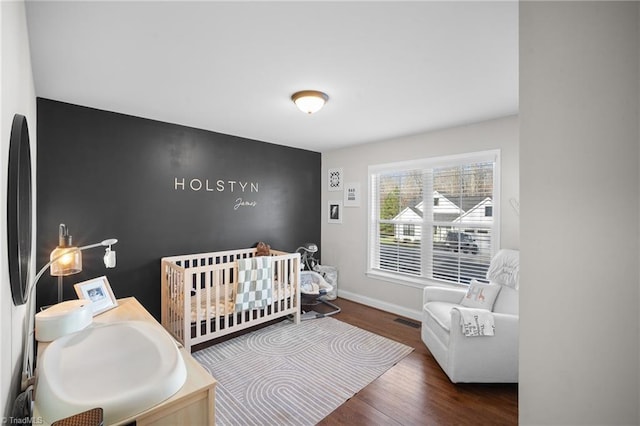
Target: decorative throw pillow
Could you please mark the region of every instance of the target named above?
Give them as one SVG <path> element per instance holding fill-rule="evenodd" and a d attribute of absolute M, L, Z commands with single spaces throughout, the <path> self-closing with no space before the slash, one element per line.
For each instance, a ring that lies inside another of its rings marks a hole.
<path fill-rule="evenodd" d="M 492 312 L 494 303 L 500 291 L 501 287 L 500 285 L 491 283 L 487 284 L 482 283 L 476 280 L 472 280 L 466 294 L 461 303 L 461 305 L 466 307 L 486 309 Z"/>

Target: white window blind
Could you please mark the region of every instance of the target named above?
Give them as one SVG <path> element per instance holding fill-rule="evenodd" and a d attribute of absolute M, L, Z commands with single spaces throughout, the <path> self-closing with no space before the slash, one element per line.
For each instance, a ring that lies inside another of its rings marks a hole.
<path fill-rule="evenodd" d="M 494 249 L 499 207 L 497 180 L 499 176 L 499 152 L 492 151 L 453 157 L 444 157 L 370 167 L 369 271 L 393 275 L 399 278 L 408 277 L 412 279 L 434 279 L 467 284 L 474 278 L 484 279 Z"/>
<path fill-rule="evenodd" d="M 419 169 L 412 170 L 394 170 L 377 174 L 372 181 L 372 195 L 375 205 L 375 218 L 371 226 L 372 237 L 376 242 L 373 247 L 377 267 L 381 270 L 405 274 L 420 275 L 422 262 L 421 257 L 423 222 L 422 213 L 419 206 L 423 199 L 423 171 Z"/>

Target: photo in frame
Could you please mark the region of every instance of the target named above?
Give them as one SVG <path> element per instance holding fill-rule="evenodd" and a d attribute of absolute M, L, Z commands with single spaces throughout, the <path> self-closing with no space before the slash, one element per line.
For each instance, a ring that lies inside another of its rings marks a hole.
<path fill-rule="evenodd" d="M 95 316 L 118 306 L 118 303 L 111 288 L 106 276 L 102 276 L 75 284 L 74 287 L 79 299 L 92 300 L 92 306 L 93 316 Z"/>
<path fill-rule="evenodd" d="M 342 223 L 342 201 L 328 201 L 328 223 Z"/>

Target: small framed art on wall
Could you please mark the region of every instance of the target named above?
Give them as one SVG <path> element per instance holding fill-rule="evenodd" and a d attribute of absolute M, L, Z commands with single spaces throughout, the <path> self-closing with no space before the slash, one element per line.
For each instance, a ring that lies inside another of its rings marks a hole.
<path fill-rule="evenodd" d="M 342 223 L 342 206 L 343 206 L 341 201 L 329 201 L 328 206 L 328 223 Z"/>

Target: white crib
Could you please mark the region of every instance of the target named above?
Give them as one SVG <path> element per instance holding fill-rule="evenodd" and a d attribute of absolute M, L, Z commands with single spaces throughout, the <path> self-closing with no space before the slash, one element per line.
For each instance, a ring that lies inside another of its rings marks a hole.
<path fill-rule="evenodd" d="M 212 340 L 263 323 L 285 316 L 292 315 L 296 324 L 300 323 L 300 253 L 288 253 L 275 250 L 270 251 L 272 263 L 272 294 L 271 303 L 264 308 L 236 312 L 235 302 L 237 289 L 238 260 L 255 257 L 256 248 L 175 256 L 162 258 L 161 263 L 161 323 L 177 340 L 190 350 L 194 345 Z"/>

